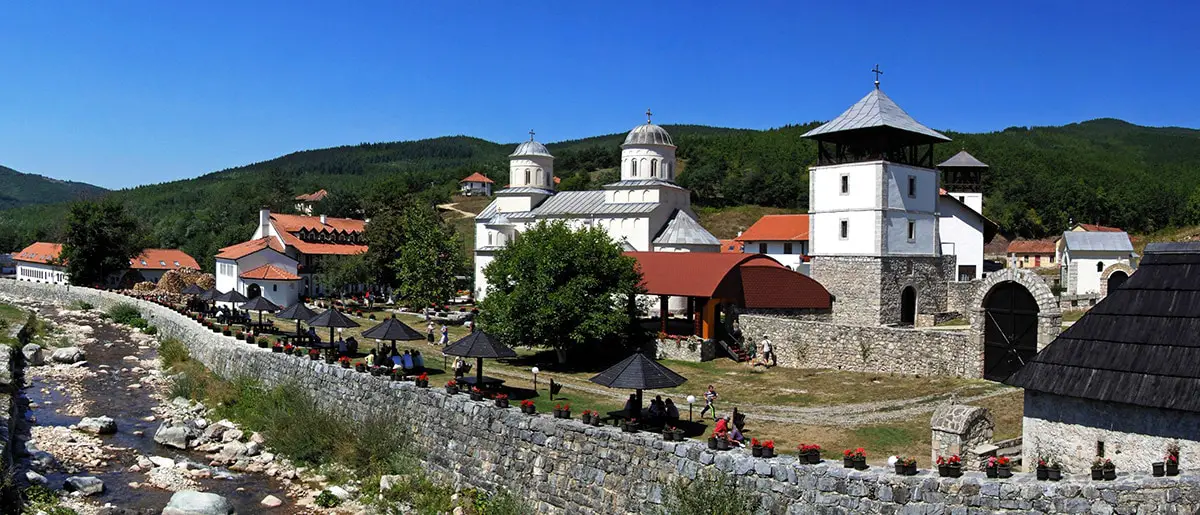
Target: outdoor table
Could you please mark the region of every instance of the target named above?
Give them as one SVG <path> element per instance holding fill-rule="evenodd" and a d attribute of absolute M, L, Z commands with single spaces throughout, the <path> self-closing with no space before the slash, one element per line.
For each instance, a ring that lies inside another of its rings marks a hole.
<path fill-rule="evenodd" d="M 479 385 L 481 389 L 493 389 L 498 388 L 504 384 L 506 380 L 487 376 L 482 376 L 482 384 Z M 465 377 L 457 380 L 467 384 L 470 386 L 476 386 L 477 377 L 472 376 L 470 377 Z"/>

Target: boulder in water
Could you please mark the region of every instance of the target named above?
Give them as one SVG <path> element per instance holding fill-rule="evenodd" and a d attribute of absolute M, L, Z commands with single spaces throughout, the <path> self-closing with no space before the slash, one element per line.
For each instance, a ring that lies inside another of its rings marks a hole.
<path fill-rule="evenodd" d="M 162 515 L 230 515 L 234 513 L 234 509 L 231 503 L 223 497 L 216 494 L 193 491 L 181 491 L 173 494 L 168 504 L 162 511 Z"/>
<path fill-rule="evenodd" d="M 79 492 L 83 495 L 87 496 L 99 494 L 104 490 L 104 482 L 93 476 L 74 476 L 66 479 L 64 483 L 64 489 L 68 491 L 75 491 Z"/>
<path fill-rule="evenodd" d="M 282 501 L 277 496 L 269 495 L 262 499 L 261 504 L 267 507 L 277 507 L 282 505 Z"/>
<path fill-rule="evenodd" d="M 81 349 L 77 347 L 62 347 L 54 350 L 50 357 L 50 361 L 57 363 L 71 364 L 79 362 L 85 359 L 86 353 Z"/>
<path fill-rule="evenodd" d="M 117 430 L 117 425 L 114 419 L 106 416 L 98 417 L 84 417 L 76 426 L 78 430 L 94 434 L 114 434 Z"/>
<path fill-rule="evenodd" d="M 169 426 L 164 423 L 156 431 L 154 437 L 154 441 L 162 445 L 173 447 L 180 449 L 186 449 L 189 436 L 187 428 L 183 426 Z"/>
<path fill-rule="evenodd" d="M 31 343 L 22 347 L 22 353 L 27 364 L 33 366 L 44 365 L 44 355 L 41 346 L 35 343 Z"/>
<path fill-rule="evenodd" d="M 30 485 L 34 485 L 45 486 L 48 482 L 46 478 L 42 475 L 36 472 L 28 469 L 25 473 L 26 480 Z"/>

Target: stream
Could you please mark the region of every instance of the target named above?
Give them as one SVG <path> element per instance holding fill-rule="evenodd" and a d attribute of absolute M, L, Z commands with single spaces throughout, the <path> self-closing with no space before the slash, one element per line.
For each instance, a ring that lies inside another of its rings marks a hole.
<path fill-rule="evenodd" d="M 207 465 L 209 461 L 203 453 L 166 447 L 155 442 L 153 436 L 161 421 L 154 409 L 160 405 L 159 392 L 167 389 L 168 381 L 159 380 L 156 345 L 140 335 L 132 334 L 129 328 L 94 318 L 81 318 L 79 312 L 63 311 L 51 305 L 37 304 L 39 315 L 56 326 L 87 325 L 92 328 L 90 338 L 69 342 L 86 351 L 86 366 L 48 365 L 26 368 L 23 394 L 24 420 L 29 423 L 17 431 L 32 435 L 39 450 L 50 452 L 61 463 L 68 463 L 79 470 L 70 474 L 61 466 L 44 473 L 50 487 L 61 488 L 65 479 L 72 476 L 92 475 L 104 481 L 104 493 L 88 497 L 86 502 L 100 506 L 107 504 L 129 511 L 160 513 L 174 492 L 148 484 L 148 474 L 136 467 L 140 457 L 165 457 L 186 465 L 186 469 L 208 471 L 182 474 L 192 485 L 181 488 L 215 493 L 227 498 L 241 515 L 264 513 L 292 513 L 295 507 L 290 501 L 277 508 L 268 508 L 259 503 L 268 494 L 287 500 L 286 485 L 264 474 L 241 473 Z M 109 435 L 69 434 L 63 429 L 46 429 L 76 425 L 85 416 L 106 416 L 116 420 L 117 432 Z M 97 458 L 95 454 L 82 458 L 64 450 L 74 448 L 83 453 L 95 453 L 94 439 L 98 439 L 107 456 Z M 19 471 L 28 470 L 29 459 L 26 455 Z M 53 445 L 43 441 L 49 437 L 63 440 Z M 44 349 L 47 362 L 54 349 Z M 72 377 L 63 380 L 63 372 Z"/>

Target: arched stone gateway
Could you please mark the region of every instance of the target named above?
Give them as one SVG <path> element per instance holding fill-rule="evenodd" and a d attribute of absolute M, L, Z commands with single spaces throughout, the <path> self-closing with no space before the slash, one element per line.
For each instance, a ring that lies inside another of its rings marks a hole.
<path fill-rule="evenodd" d="M 1108 292 L 1120 287 L 1134 272 L 1134 269 L 1129 265 L 1125 263 L 1114 263 L 1102 271 L 1101 276 L 1101 296 L 1107 296 Z"/>
<path fill-rule="evenodd" d="M 915 287 L 911 286 L 907 286 L 902 290 L 901 299 L 901 317 L 900 324 L 906 326 L 914 326 L 917 309 L 917 293 Z"/>
<path fill-rule="evenodd" d="M 257 284 L 252 284 L 247 287 L 247 291 L 246 296 L 249 299 L 253 299 L 258 297 L 262 295 L 261 287 Z"/>
<path fill-rule="evenodd" d="M 1061 330 L 1061 312 L 1054 296 L 1047 284 L 1034 273 L 1026 270 L 1005 269 L 991 274 L 982 282 L 976 292 L 973 305 L 977 307 L 971 321 L 972 327 L 980 337 L 980 349 L 983 356 L 983 378 L 1001 381 L 1018 369 L 1055 338 Z"/>

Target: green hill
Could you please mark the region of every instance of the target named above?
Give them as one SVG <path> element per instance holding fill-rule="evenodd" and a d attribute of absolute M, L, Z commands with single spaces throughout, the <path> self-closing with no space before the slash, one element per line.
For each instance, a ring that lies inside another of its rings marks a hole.
<path fill-rule="evenodd" d="M 1036 237 L 1063 231 L 1071 220 L 1118 226 L 1139 234 L 1166 228 L 1200 224 L 1200 130 L 1143 127 L 1117 120 L 1101 119 L 1058 127 L 1016 127 L 997 132 L 971 134 L 946 131 L 955 141 L 938 147 L 939 161 L 964 148 L 993 167 L 985 177 L 985 213 L 1010 234 Z M 502 185 L 507 183 L 506 157 L 516 143 L 499 144 L 464 135 L 416 141 L 366 144 L 296 152 L 272 160 L 215 172 L 193 179 L 144 186 L 110 193 L 109 197 L 122 201 L 145 226 L 151 244 L 182 248 L 207 264 L 217 248 L 245 239 L 253 231 L 258 207 L 289 210 L 292 196 L 325 188 L 333 194 L 319 209 L 332 216 L 370 216 L 370 206 L 401 201 L 407 194 L 422 193 L 434 201 L 447 201 L 460 179 L 478 170 Z M 693 191 L 695 201 L 709 217 L 727 207 L 750 205 L 790 210 L 806 210 L 808 199 L 807 169 L 815 159 L 815 147 L 799 136 L 817 124 L 813 122 L 760 131 L 684 125 L 667 126 L 679 148 L 680 183 Z M 547 145 L 556 156 L 556 174 L 563 179 L 561 189 L 593 188 L 615 178 L 624 132 Z M 66 205 L 51 204 L 0 211 L 0 249 L 17 247 L 35 239 L 57 239 Z M 730 232 L 743 224 L 730 219 Z"/>
<path fill-rule="evenodd" d="M 7 167 L 0 166 L 0 199 L 0 210 L 30 205 L 63 202 L 86 198 L 92 198 L 108 193 L 106 189 L 84 183 L 58 180 L 39 175 L 22 173 Z"/>

